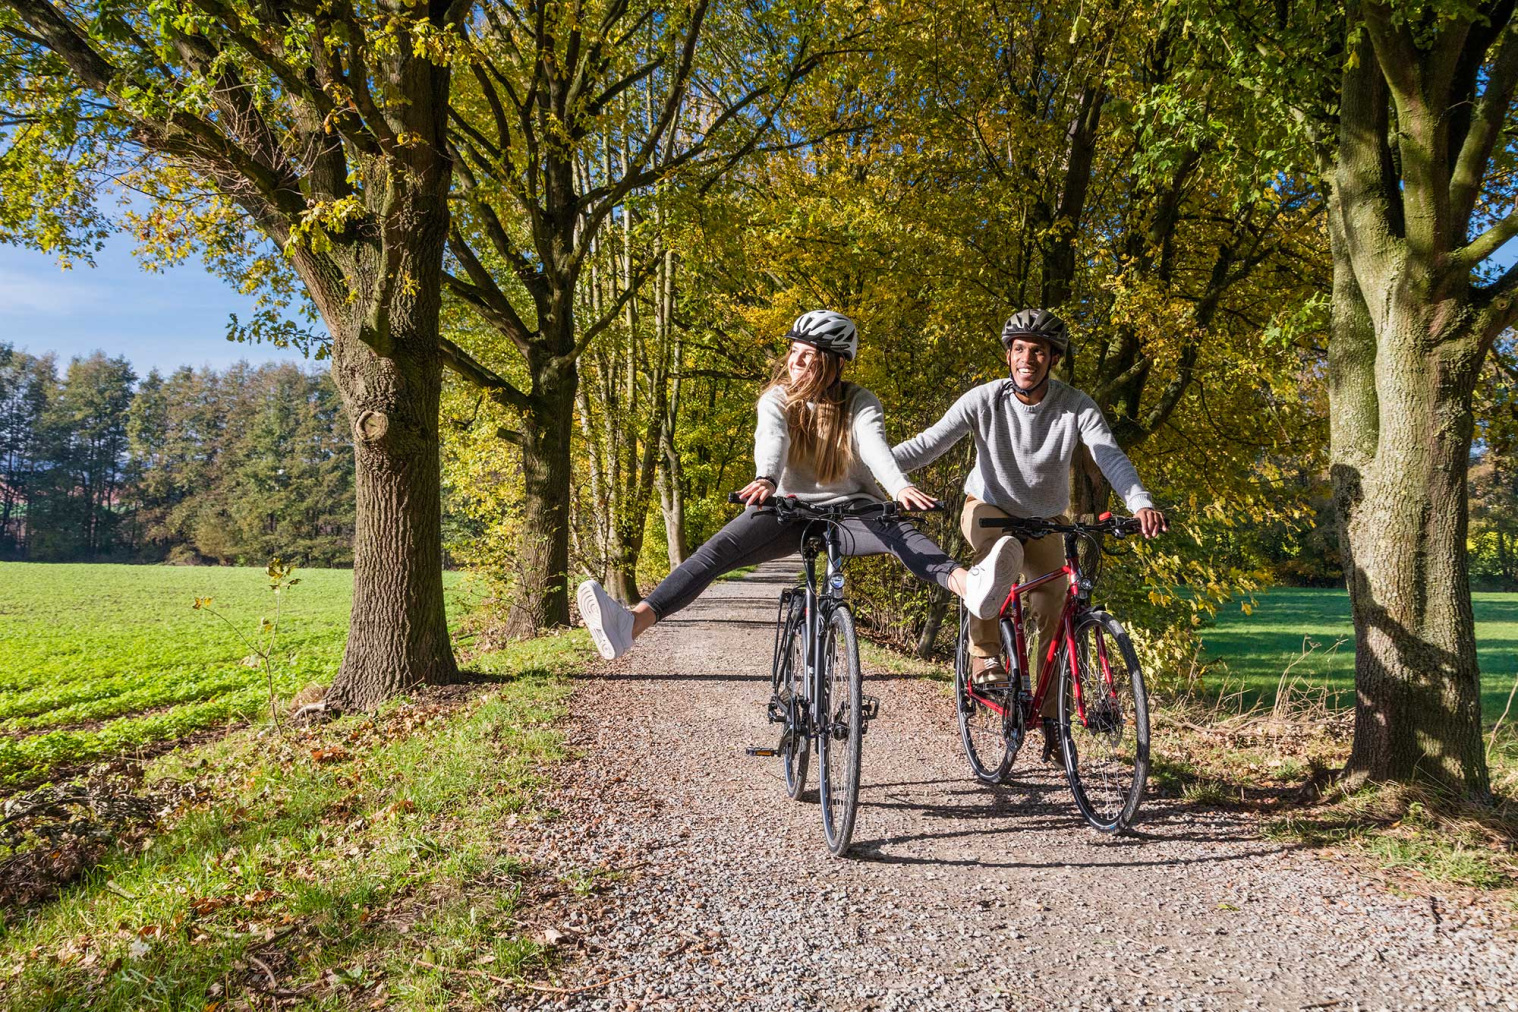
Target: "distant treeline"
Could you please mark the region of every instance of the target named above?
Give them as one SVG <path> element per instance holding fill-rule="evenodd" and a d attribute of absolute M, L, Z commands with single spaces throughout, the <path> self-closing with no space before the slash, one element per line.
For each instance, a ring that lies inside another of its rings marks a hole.
<path fill-rule="evenodd" d="M 165 377 L 155 370 L 139 381 L 128 361 L 100 353 L 71 361 L 61 374 L 53 355 L 34 356 L 0 343 L 0 557 L 41 561 L 113 560 L 263 563 L 271 554 L 310 564 L 350 564 L 354 513 L 353 456 L 346 418 L 337 391 L 326 372 L 309 373 L 292 364 L 252 366 L 242 362 L 221 372 L 183 367 Z"/>

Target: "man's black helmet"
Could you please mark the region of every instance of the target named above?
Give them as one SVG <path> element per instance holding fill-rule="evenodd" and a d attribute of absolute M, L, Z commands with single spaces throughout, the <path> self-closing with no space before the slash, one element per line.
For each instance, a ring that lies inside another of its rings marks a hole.
<path fill-rule="evenodd" d="M 1010 349 L 1013 340 L 1018 337 L 1043 339 L 1048 342 L 1052 351 L 1062 354 L 1068 349 L 1068 334 L 1065 322 L 1052 312 L 1044 309 L 1026 309 L 1013 314 L 1005 323 L 1001 337 L 1003 346 Z"/>

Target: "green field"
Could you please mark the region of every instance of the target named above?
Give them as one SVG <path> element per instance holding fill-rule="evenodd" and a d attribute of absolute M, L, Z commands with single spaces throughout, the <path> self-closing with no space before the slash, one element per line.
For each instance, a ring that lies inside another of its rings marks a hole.
<path fill-rule="evenodd" d="M 245 635 L 256 636 L 261 617 L 273 615 L 274 598 L 263 570 L 249 567 L 166 567 L 0 563 L 0 788 L 35 780 L 54 766 L 88 761 L 254 713 L 268 704 L 264 671 L 244 664 L 249 648 L 220 619 L 191 607 L 195 597 L 205 597 Z M 351 599 L 352 573 L 346 570 L 297 571 L 300 584 L 285 591 L 275 655 L 278 692 L 287 697 L 311 682 L 328 682 L 341 659 Z M 445 574 L 451 618 L 466 607 L 457 574 Z"/>
<path fill-rule="evenodd" d="M 1226 607 L 1203 635 L 1208 659 L 1226 663 L 1229 689 L 1243 689 L 1248 701 L 1272 701 L 1283 671 L 1300 657 L 1290 676 L 1340 692 L 1343 706 L 1352 703 L 1353 671 L 1353 643 L 1348 592 L 1335 589 L 1277 588 L 1258 595 L 1254 615 L 1245 615 L 1237 602 Z M 1473 593 L 1478 657 L 1482 672 L 1482 706 L 1488 722 L 1501 713 L 1518 670 L 1518 593 Z M 1305 646 L 1317 644 L 1306 657 L 1302 657 Z"/>

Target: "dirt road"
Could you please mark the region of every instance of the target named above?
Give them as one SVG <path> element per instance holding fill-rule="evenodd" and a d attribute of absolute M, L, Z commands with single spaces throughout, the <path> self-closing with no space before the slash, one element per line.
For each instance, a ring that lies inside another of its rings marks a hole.
<path fill-rule="evenodd" d="M 533 829 L 537 860 L 550 867 L 607 871 L 575 881 L 585 895 L 565 913 L 565 988 L 613 982 L 574 994 L 541 996 L 527 1004 L 600 1009 L 1026 1009 L 1053 1008 L 1518 1009 L 1518 944 L 1476 914 L 1424 897 L 1397 897 L 1336 861 L 1262 840 L 1245 817 L 1156 798 L 1145 801 L 1137 837 L 1112 840 L 1087 830 L 1073 809 L 1062 774 L 1026 749 L 1012 785 L 990 790 L 968 778 L 948 689 L 940 682 L 869 673 L 865 691 L 880 697 L 883 710 L 866 737 L 861 807 L 850 859 L 832 859 L 823 846 L 815 788 L 799 804 L 785 798 L 777 760 L 745 757 L 744 746 L 774 742 L 764 715 L 775 599 L 796 568 L 783 562 L 712 588 L 698 604 L 657 627 L 626 657 L 592 672 L 573 697 L 570 742 L 577 756 L 561 768 L 549 802 L 564 814 Z"/>

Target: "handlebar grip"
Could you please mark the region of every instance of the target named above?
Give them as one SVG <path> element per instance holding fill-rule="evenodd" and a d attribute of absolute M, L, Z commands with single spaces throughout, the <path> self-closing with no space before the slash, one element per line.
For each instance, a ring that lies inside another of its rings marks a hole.
<path fill-rule="evenodd" d="M 727 502 L 735 504 L 744 503 L 744 500 L 735 492 L 730 492 L 727 497 Z"/>

